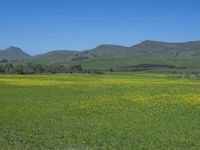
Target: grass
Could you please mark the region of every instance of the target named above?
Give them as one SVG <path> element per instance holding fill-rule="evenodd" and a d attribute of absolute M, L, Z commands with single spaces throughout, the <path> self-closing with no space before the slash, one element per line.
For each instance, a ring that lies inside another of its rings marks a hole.
<path fill-rule="evenodd" d="M 0 75 L 0 145 L 1 149 L 67 149 L 200 149 L 200 144 L 199 140 L 200 134 L 200 84 L 199 80 L 191 79 L 181 79 L 174 77 L 176 75 L 167 74 L 143 73 L 119 73 L 99 75 L 74 74 L 72 75 Z"/>

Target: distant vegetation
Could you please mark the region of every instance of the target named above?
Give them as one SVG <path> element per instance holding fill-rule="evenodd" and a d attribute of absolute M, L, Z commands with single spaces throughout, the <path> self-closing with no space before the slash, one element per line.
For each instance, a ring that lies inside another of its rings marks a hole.
<path fill-rule="evenodd" d="M 47 65 L 35 64 L 29 63 L 21 65 L 13 65 L 9 63 L 10 64 L 0 65 L 0 74 L 41 74 L 58 73 L 90 73 L 101 74 L 105 71 L 108 71 L 108 69 L 105 70 L 101 69 L 100 70 L 96 69 L 83 69 L 83 67 L 79 64 L 63 65 L 55 64 Z"/>
<path fill-rule="evenodd" d="M 83 71 L 81 65 L 72 65 L 68 66 L 60 65 L 53 64 L 55 65 L 48 65 L 34 64 L 28 63 L 25 65 L 15 65 L 15 66 L 11 64 L 0 65 L 0 73 L 7 74 L 31 74 L 48 73 L 78 73 Z"/>
<path fill-rule="evenodd" d="M 182 67 L 178 67 L 167 65 L 146 64 L 142 64 L 134 66 L 121 67 L 113 68 L 100 68 L 94 69 L 90 68 L 90 69 L 82 67 L 82 65 L 80 64 L 63 65 L 59 64 L 52 64 L 48 65 L 40 64 L 35 64 L 29 63 L 21 65 L 13 65 L 9 63 L 9 64 L 0 65 L 0 74 L 51 74 L 66 73 L 70 74 L 73 73 L 80 74 L 78 73 L 87 74 L 103 74 L 107 72 L 136 72 L 140 71 L 162 73 L 173 73 L 179 75 L 175 77 L 182 78 L 186 78 L 190 79 L 192 78 L 196 79 L 200 79 L 200 69 L 193 69 Z"/>

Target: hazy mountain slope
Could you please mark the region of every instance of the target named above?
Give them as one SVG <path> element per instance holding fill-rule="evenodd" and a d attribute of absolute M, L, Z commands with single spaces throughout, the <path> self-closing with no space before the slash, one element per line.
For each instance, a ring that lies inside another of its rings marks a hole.
<path fill-rule="evenodd" d="M 115 58 L 119 57 L 126 56 L 128 51 L 128 47 L 117 45 L 101 45 L 95 48 L 96 49 L 88 50 L 87 52 L 92 55 L 93 55 L 98 58 Z"/>
<path fill-rule="evenodd" d="M 11 60 L 29 58 L 29 61 L 33 63 L 46 63 L 44 64 L 53 63 L 69 64 L 74 63 L 81 64 L 85 67 L 90 68 L 107 68 L 116 67 L 131 66 L 141 64 L 154 64 L 171 65 L 185 67 L 200 67 L 200 41 L 187 42 L 183 43 L 172 43 L 152 41 L 145 41 L 141 43 L 130 47 L 128 47 L 117 45 L 101 45 L 93 49 L 84 51 L 78 51 L 64 50 L 54 51 L 32 57 L 24 53 L 20 49 L 13 51 L 11 47 L 5 51 L 8 53 L 12 53 L 8 59 Z M 2 54 L 5 50 L 0 52 L 0 58 L 8 58 Z M 17 55 L 24 54 L 22 58 Z"/>
<path fill-rule="evenodd" d="M 21 60 L 30 58 L 31 56 L 22 51 L 20 48 L 14 47 L 10 46 L 12 47 L 6 48 L 8 49 L 2 50 L 0 52 L 0 60 L 1 60 L 5 59 L 10 61 L 15 60 Z"/>
<path fill-rule="evenodd" d="M 126 52 L 124 51 L 127 51 L 128 47 L 126 47 L 115 45 L 101 45 L 93 49 L 80 52 L 81 51 L 69 51 L 65 50 L 61 51 L 55 51 L 49 52 L 45 54 L 35 56 L 31 58 L 31 61 L 42 61 L 49 62 L 47 61 L 54 62 L 80 62 L 94 60 L 100 58 L 108 59 L 121 57 L 126 55 Z"/>
<path fill-rule="evenodd" d="M 200 57 L 190 58 L 178 58 L 178 59 L 161 56 L 149 55 L 136 55 L 134 56 L 124 57 L 120 58 L 102 59 L 96 59 L 88 61 L 80 62 L 77 63 L 81 63 L 84 67 L 89 68 L 106 68 L 119 67 L 123 67 L 132 66 L 140 64 L 154 64 L 167 65 L 171 65 L 179 67 L 199 68 L 200 68 Z"/>
<path fill-rule="evenodd" d="M 82 62 L 81 63 L 84 67 L 89 68 L 106 68 L 119 67 L 123 67 L 136 65 L 141 64 L 161 64 L 166 65 L 164 64 L 171 65 L 172 65 L 172 62 L 167 59 L 163 59 L 162 57 L 156 56 L 137 55 L 133 55 L 132 57 L 130 54 L 130 56 L 118 58 L 114 58 L 106 59 L 101 58 L 88 61 Z"/>
<path fill-rule="evenodd" d="M 200 67 L 200 41 L 181 43 L 169 43 L 165 42 L 149 41 L 145 41 L 141 43 L 127 48 L 126 47 L 120 50 L 119 55 L 114 55 L 119 57 L 116 57 L 110 56 L 112 57 L 101 57 L 91 61 L 83 62 L 81 63 L 86 67 L 120 67 L 133 65 L 144 64 L 154 64 L 173 65 L 183 67 Z M 104 49 L 106 49 L 105 46 Z"/>
<path fill-rule="evenodd" d="M 191 42 L 181 43 L 171 43 L 152 41 L 145 41 L 137 45 L 135 45 L 129 48 L 130 50 L 131 51 L 137 54 L 157 55 L 167 56 L 169 57 L 180 58 L 188 58 L 196 56 L 200 56 L 200 41 Z"/>
<path fill-rule="evenodd" d="M 58 50 L 56 51 L 52 51 L 47 53 L 34 56 L 30 59 L 31 62 L 42 63 L 53 63 L 66 62 L 70 62 L 73 56 L 74 56 L 80 53 L 81 52 L 70 50 Z"/>

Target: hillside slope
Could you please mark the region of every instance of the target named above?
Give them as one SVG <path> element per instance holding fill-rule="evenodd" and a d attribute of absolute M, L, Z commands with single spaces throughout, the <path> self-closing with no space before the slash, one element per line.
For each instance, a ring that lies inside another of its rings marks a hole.
<path fill-rule="evenodd" d="M 10 61 L 15 60 L 20 61 L 27 58 L 29 62 L 47 64 L 51 63 L 70 64 L 81 64 L 87 68 L 102 68 L 121 67 L 132 66 L 140 64 L 153 64 L 168 65 L 172 65 L 182 67 L 200 67 L 200 41 L 196 41 L 181 43 L 169 43 L 165 42 L 151 41 L 148 40 L 138 44 L 128 47 L 117 45 L 101 45 L 93 49 L 88 50 L 84 51 L 66 50 L 61 50 L 53 51 L 43 54 L 31 57 L 20 49 L 19 48 L 11 47 L 3 51 L 0 51 L 0 59 L 6 59 Z"/>
<path fill-rule="evenodd" d="M 34 56 L 32 58 L 31 57 L 29 61 L 35 63 L 55 63 L 66 62 L 70 62 L 73 56 L 74 56 L 80 53 L 81 52 L 70 50 L 59 50 L 55 51 L 52 51 L 47 53 Z"/>
<path fill-rule="evenodd" d="M 86 67 L 105 67 L 103 68 L 112 67 L 119 67 L 135 65 L 142 64 L 153 64 L 172 65 L 182 67 L 200 67 L 200 41 L 189 42 L 183 43 L 169 43 L 165 42 L 149 41 L 145 41 L 141 43 L 130 47 L 124 47 L 118 51 L 117 50 L 117 54 L 114 53 L 114 55 L 110 55 L 110 57 L 100 56 L 94 60 L 91 60 L 86 62 L 82 62 L 82 64 Z M 108 46 L 103 48 L 105 49 L 103 50 L 107 49 L 107 53 L 114 50 L 111 49 L 110 50 Z M 103 51 L 102 49 L 101 52 Z"/>
<path fill-rule="evenodd" d="M 8 48 L 4 50 L 0 50 L 0 60 L 4 60 L 3 59 L 10 61 L 17 60 L 21 60 L 30 58 L 31 56 L 24 52 L 19 48 L 11 46 L 11 47 Z"/>
<path fill-rule="evenodd" d="M 196 56 L 200 56 L 200 41 L 191 42 L 181 43 L 171 43 L 152 41 L 145 41 L 141 43 L 133 46 L 129 48 L 129 49 L 135 53 L 140 54 L 157 55 L 161 55 L 173 57 L 178 58 L 188 58 Z"/>

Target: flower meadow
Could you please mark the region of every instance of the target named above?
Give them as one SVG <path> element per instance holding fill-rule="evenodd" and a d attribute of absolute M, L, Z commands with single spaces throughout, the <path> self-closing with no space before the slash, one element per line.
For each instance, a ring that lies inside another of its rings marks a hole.
<path fill-rule="evenodd" d="M 119 73 L 97 74 L 71 74 L 45 75 L 0 75 L 0 149 L 42 149 L 40 150 L 49 149 L 188 149 L 200 149 L 200 80 L 194 79 L 182 79 L 173 74 L 138 72 L 136 73 Z"/>

